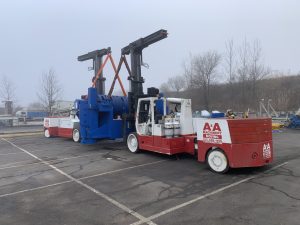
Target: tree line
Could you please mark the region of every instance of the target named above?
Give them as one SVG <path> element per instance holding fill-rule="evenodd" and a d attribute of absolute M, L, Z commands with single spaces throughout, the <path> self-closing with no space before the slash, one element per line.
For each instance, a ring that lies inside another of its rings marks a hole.
<path fill-rule="evenodd" d="M 257 111 L 260 99 L 272 99 L 272 104 L 276 110 L 282 111 L 297 110 L 300 106 L 300 98 L 299 94 L 300 80 L 300 76 L 286 76 L 272 72 L 271 68 L 265 65 L 261 44 L 259 40 L 255 40 L 251 42 L 246 39 L 239 45 L 235 46 L 233 40 L 226 41 L 224 54 L 211 50 L 200 54 L 192 55 L 183 65 L 182 74 L 169 78 L 167 82 L 162 84 L 160 88 L 166 95 L 179 97 L 192 98 L 193 106 L 193 110 L 223 110 L 230 109 L 241 112 L 250 110 Z"/>

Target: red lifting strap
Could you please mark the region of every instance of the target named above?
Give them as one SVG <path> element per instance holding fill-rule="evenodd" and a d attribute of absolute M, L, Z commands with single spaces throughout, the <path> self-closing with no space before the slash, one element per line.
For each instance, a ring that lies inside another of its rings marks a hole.
<path fill-rule="evenodd" d="M 114 61 L 111 55 L 111 53 L 108 53 L 103 63 L 98 71 L 92 84 L 92 87 L 95 87 L 96 83 L 96 80 L 100 78 L 99 77 L 109 58 L 110 60 L 110 61 L 114 70 L 115 74 L 113 83 L 115 83 L 115 80 L 118 79 L 118 81 L 122 90 L 124 96 L 128 96 L 127 95 L 122 82 L 119 76 L 119 71 L 117 71 L 117 69 L 115 65 Z M 111 96 L 111 94 L 108 95 Z"/>
<path fill-rule="evenodd" d="M 115 75 L 109 92 L 108 95 L 109 96 L 111 96 L 114 89 L 115 83 L 118 78 L 119 82 L 120 83 L 119 73 L 121 69 L 123 62 L 125 63 L 126 68 L 129 75 L 130 77 L 131 75 L 131 73 L 129 65 L 126 59 L 125 55 L 122 55 L 119 62 L 118 67 L 115 71 Z M 123 85 L 121 85 L 121 86 L 123 93 L 126 91 L 123 89 Z"/>

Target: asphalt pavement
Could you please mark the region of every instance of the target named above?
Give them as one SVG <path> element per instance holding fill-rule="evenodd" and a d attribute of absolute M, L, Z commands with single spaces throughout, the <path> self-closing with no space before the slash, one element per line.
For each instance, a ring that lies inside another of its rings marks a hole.
<path fill-rule="evenodd" d="M 188 155 L 168 156 L 144 151 L 137 154 L 130 153 L 122 142 L 108 141 L 101 141 L 93 145 L 82 145 L 63 138 L 46 138 L 39 134 L 28 136 L 10 136 L 0 137 L 0 224 L 41 224 L 45 225 L 60 224 L 72 225 L 77 224 L 119 224 L 123 225 L 130 224 L 198 224 L 252 224 L 274 224 L 287 225 L 300 224 L 300 130 L 284 130 L 273 135 L 275 160 L 271 165 L 260 168 L 254 168 L 234 169 L 223 175 L 212 173 L 205 164 L 197 162 L 195 158 Z"/>

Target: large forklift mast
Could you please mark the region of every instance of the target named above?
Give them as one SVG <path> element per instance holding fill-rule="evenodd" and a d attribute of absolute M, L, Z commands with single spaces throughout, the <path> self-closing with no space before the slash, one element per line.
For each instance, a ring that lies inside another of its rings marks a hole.
<path fill-rule="evenodd" d="M 96 50 L 80 56 L 78 56 L 78 61 L 84 61 L 92 59 L 93 61 L 93 65 L 94 73 L 93 82 L 95 78 L 96 79 L 98 72 L 102 65 L 103 61 L 102 59 L 104 55 L 111 53 L 111 49 L 109 46 L 108 48 L 99 50 Z M 103 76 L 103 72 L 101 71 L 100 75 L 96 81 L 96 82 L 95 86 L 98 94 L 103 95 L 105 94 L 105 80 L 106 80 Z"/>
<path fill-rule="evenodd" d="M 144 80 L 141 73 L 141 67 L 143 64 L 142 52 L 144 48 L 148 47 L 148 46 L 157 42 L 167 37 L 167 31 L 162 29 L 145 37 L 137 40 L 131 43 L 127 47 L 122 48 L 121 53 L 123 55 L 130 55 L 131 63 L 131 73 L 128 78 L 129 82 L 128 102 L 129 110 L 129 120 L 133 117 L 136 111 L 137 107 L 138 98 L 145 97 L 143 90 L 143 86 Z M 134 123 L 129 123 L 133 126 L 134 126 Z"/>

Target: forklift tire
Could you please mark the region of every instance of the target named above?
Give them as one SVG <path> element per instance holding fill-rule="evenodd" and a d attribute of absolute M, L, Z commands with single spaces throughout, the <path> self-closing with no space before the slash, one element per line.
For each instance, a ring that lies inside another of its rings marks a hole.
<path fill-rule="evenodd" d="M 45 129 L 44 131 L 44 135 L 46 138 L 50 138 L 51 137 L 50 133 L 48 129 Z"/>
<path fill-rule="evenodd" d="M 81 139 L 80 132 L 78 129 L 74 129 L 72 134 L 72 138 L 74 142 L 80 142 Z"/>
<path fill-rule="evenodd" d="M 135 153 L 137 153 L 139 150 L 138 142 L 138 138 L 136 133 L 130 133 L 127 138 L 127 146 L 130 151 L 130 152 Z"/>
<path fill-rule="evenodd" d="M 218 148 L 214 148 L 216 149 L 213 149 L 208 152 L 206 161 L 209 167 L 213 172 L 220 173 L 226 173 L 229 169 L 229 163 L 225 153 L 220 149 Z"/>

